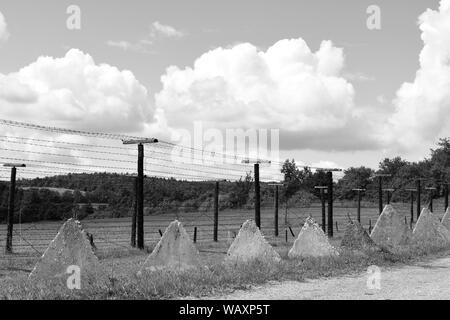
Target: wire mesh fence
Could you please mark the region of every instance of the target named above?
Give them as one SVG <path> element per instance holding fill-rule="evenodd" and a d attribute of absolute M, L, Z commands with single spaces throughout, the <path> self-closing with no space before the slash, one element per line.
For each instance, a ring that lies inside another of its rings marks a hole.
<path fill-rule="evenodd" d="M 151 247 L 155 245 L 170 222 L 176 219 L 182 222 L 187 231 L 196 242 L 212 242 L 214 229 L 214 214 L 212 210 L 201 212 L 170 212 L 162 214 L 145 215 L 144 225 L 145 245 Z M 274 219 L 274 207 L 262 207 L 261 212 L 261 230 L 269 241 L 286 241 L 293 242 L 300 231 L 306 218 L 311 215 L 319 224 L 321 220 L 322 211 L 320 203 L 314 203 L 310 206 L 291 208 L 279 207 L 279 237 L 275 238 Z M 13 247 L 15 255 L 8 259 L 27 259 L 31 257 L 38 258 L 46 249 L 62 225 L 64 221 L 44 221 L 42 222 L 24 223 L 16 224 L 13 240 Z M 131 217 L 116 218 L 86 219 L 81 221 L 84 229 L 93 236 L 95 246 L 100 250 L 123 249 L 130 249 Z M 254 209 L 240 209 L 232 210 L 228 209 L 219 211 L 218 228 L 218 241 L 233 241 L 243 222 L 249 219 L 254 219 Z M 338 239 L 342 237 L 349 217 L 356 220 L 356 204 L 336 202 L 334 208 L 334 236 Z M 361 213 L 361 223 L 368 232 L 375 224 L 379 215 L 378 207 L 374 204 L 367 204 L 362 206 Z M 406 222 L 410 222 L 410 205 L 406 203 L 393 203 L 394 208 L 404 217 Z M 436 201 L 433 212 L 442 218 L 444 212 L 444 201 Z M 0 243 L 6 243 L 6 225 L 0 224 Z M 417 214 L 414 210 L 414 222 Z"/>
<path fill-rule="evenodd" d="M 0 259 L 35 259 L 43 253 L 57 233 L 65 218 L 76 216 L 89 206 L 94 213 L 80 217 L 84 229 L 91 235 L 98 250 L 122 249 L 127 250 L 131 248 L 132 217 L 136 204 L 136 160 L 139 151 L 131 146 L 123 146 L 117 139 L 140 139 L 136 137 L 77 131 L 0 120 L 0 124 L 53 134 L 80 136 L 84 139 L 73 140 L 59 137 L 23 137 L 19 135 L 0 136 L 1 162 L 27 162 L 27 167 L 17 171 L 18 189 L 22 191 L 43 190 L 54 192 L 44 197 L 52 197 L 58 193 L 60 199 L 54 201 L 45 213 L 40 213 L 34 221 L 24 207 L 25 202 L 33 203 L 29 198 L 18 197 L 16 206 L 12 247 L 14 255 L 10 256 L 0 255 Z M 213 204 L 214 182 L 225 180 L 224 184 L 239 181 L 247 188 L 245 178 L 254 168 L 249 163 L 261 163 L 260 159 L 250 159 L 241 155 L 220 154 L 161 141 L 145 147 L 143 172 L 147 178 L 143 183 L 146 188 L 158 183 L 157 179 L 167 179 L 172 182 L 171 187 L 182 193 L 183 181 L 196 182 L 203 193 L 212 193 L 200 204 L 190 205 L 188 201 L 166 202 L 164 192 L 160 198 L 152 199 L 161 186 L 157 185 L 141 199 L 146 207 L 143 227 L 145 245 L 152 247 L 159 239 L 169 223 L 175 219 L 181 221 L 195 243 L 214 241 L 215 211 Z M 279 179 L 281 163 L 275 161 L 276 165 L 269 168 L 261 167 L 261 182 L 267 183 L 261 186 L 261 230 L 269 241 L 292 242 L 298 234 L 306 218 L 311 215 L 318 223 L 322 223 L 322 206 L 318 197 L 307 205 L 280 203 L 278 210 L 278 237 L 275 236 L 274 188 L 268 184 L 276 175 Z M 254 207 L 257 203 L 253 200 L 246 203 L 245 209 L 233 209 L 229 206 L 220 207 L 217 223 L 217 237 L 220 242 L 231 242 L 247 219 L 256 219 Z M 334 200 L 332 229 L 337 240 L 342 236 L 349 216 L 356 220 L 357 202 Z M 361 224 L 370 232 L 380 214 L 377 203 L 365 202 L 361 208 Z M 409 203 L 392 203 L 408 223 L 412 216 Z M 440 218 L 444 213 L 444 201 L 435 201 L 433 210 Z M 7 226 L 0 223 L 0 246 L 6 242 Z M 0 167 L 0 180 L 9 181 L 9 168 Z M 48 211 L 67 211 L 52 221 L 48 221 Z M 84 191 L 77 176 L 81 174 L 90 175 L 89 183 L 84 183 Z M 91 188 L 96 179 L 100 179 L 109 177 L 101 182 L 99 188 Z M 96 201 L 79 201 L 89 193 Z M 111 192 L 115 193 L 114 200 L 104 196 Z M 414 209 L 413 220 L 417 220 L 417 213 Z M 342 177 L 342 172 L 336 172 L 336 176 Z M 404 181 L 405 187 L 413 181 Z M 255 193 L 254 188 L 245 192 Z"/>

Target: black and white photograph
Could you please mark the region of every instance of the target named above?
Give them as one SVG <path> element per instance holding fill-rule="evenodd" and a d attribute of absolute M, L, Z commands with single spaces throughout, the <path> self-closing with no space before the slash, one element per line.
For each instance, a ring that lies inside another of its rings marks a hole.
<path fill-rule="evenodd" d="M 169 319 L 268 318 L 312 300 L 450 300 L 450 0 L 262 0 L 221 1 L 213 0 L 69 0 L 0 0 L 0 300 L 80 301 L 139 301 L 162 307 Z"/>

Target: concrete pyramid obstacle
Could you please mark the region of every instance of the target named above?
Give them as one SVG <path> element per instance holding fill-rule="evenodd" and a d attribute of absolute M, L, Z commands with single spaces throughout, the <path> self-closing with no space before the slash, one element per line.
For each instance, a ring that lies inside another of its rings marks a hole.
<path fill-rule="evenodd" d="M 74 267 L 79 268 L 80 274 L 80 286 L 83 287 L 84 285 L 107 280 L 106 275 L 101 267 L 98 259 L 95 255 L 88 238 L 79 221 L 72 219 L 68 219 L 63 225 L 56 236 L 52 241 L 37 264 L 29 275 L 29 279 L 33 281 L 42 281 L 51 283 L 55 280 L 61 281 L 63 284 L 67 284 L 68 277 L 73 273 Z"/>
<path fill-rule="evenodd" d="M 379 246 L 391 249 L 401 246 L 406 245 L 410 241 L 411 237 L 411 231 L 409 227 L 405 222 L 403 217 L 390 205 L 386 205 L 384 209 L 378 219 L 370 235 L 372 239 Z"/>
<path fill-rule="evenodd" d="M 424 208 L 421 213 L 419 218 L 414 228 L 413 235 L 413 239 L 415 243 L 429 245 L 443 246 L 450 245 L 450 232 L 439 220 L 437 216 L 432 213 L 426 208 Z"/>
<path fill-rule="evenodd" d="M 448 208 L 447 209 L 445 215 L 443 217 L 441 222 L 444 226 L 445 227 L 449 230 L 450 230 L 450 207 Z"/>
<path fill-rule="evenodd" d="M 253 220 L 247 220 L 240 229 L 238 234 L 231 245 L 227 253 L 225 260 L 225 262 L 234 262 L 232 263 L 248 262 L 254 260 L 258 260 L 271 263 L 272 262 L 277 262 L 281 260 L 281 258 L 274 248 L 268 243 Z"/>
<path fill-rule="evenodd" d="M 181 271 L 201 266 L 202 265 L 199 252 L 190 238 L 180 221 L 174 220 L 167 228 L 153 251 L 148 257 L 140 270 L 147 270 L 154 271 L 160 269 L 169 269 Z"/>
<path fill-rule="evenodd" d="M 381 251 L 381 249 L 372 239 L 363 227 L 358 221 L 353 221 L 349 216 L 349 219 L 344 236 L 341 242 L 341 247 L 353 250 L 366 251 Z"/>
<path fill-rule="evenodd" d="M 308 217 L 298 236 L 288 254 L 289 258 L 310 257 L 321 257 L 334 256 L 339 255 L 337 251 L 330 243 L 327 237 L 323 231 L 319 226 L 313 219 L 312 217 Z"/>

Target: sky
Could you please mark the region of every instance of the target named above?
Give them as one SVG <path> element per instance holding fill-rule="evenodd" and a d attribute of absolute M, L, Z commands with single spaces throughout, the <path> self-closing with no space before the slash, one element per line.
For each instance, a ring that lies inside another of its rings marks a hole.
<path fill-rule="evenodd" d="M 21 0 L 3 0 L 0 4 L 0 118 L 84 130 L 152 136 L 168 140 L 181 139 L 193 130 L 195 123 L 201 122 L 204 128 L 224 132 L 228 129 L 259 130 L 279 129 L 280 159 L 293 158 L 301 164 L 338 167 L 365 166 L 376 168 L 382 158 L 400 156 L 410 161 L 422 160 L 440 138 L 449 135 L 450 101 L 450 0 L 433 1 L 425 0 L 262 1 L 116 1 L 41 1 L 37 4 Z M 371 4 L 379 7 L 380 29 L 368 29 L 367 22 L 374 12 L 366 12 Z M 80 28 L 70 29 L 66 24 L 74 12 L 67 9 L 73 4 L 80 9 Z"/>

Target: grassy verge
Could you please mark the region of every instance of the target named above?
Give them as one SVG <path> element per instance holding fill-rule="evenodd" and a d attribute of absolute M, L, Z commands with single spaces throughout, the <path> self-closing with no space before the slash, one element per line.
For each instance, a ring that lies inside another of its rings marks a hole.
<path fill-rule="evenodd" d="M 39 287 L 28 282 L 25 274 L 15 278 L 0 280 L 0 299 L 169 299 L 187 297 L 200 298 L 204 296 L 226 294 L 238 289 L 246 289 L 272 281 L 294 280 L 299 281 L 321 277 L 331 277 L 364 271 L 371 265 L 376 265 L 380 267 L 393 267 L 446 255 L 450 252 L 450 249 L 417 247 L 408 247 L 395 254 L 376 252 L 367 253 L 363 254 L 349 251 L 342 251 L 339 257 L 329 258 L 287 259 L 286 252 L 282 253 L 282 262 L 275 264 L 268 264 L 258 261 L 244 264 L 229 266 L 219 263 L 209 264 L 208 268 L 191 270 L 183 272 L 165 271 L 147 272 L 138 277 L 137 270 L 145 255 L 138 251 L 115 253 L 109 252 L 101 254 L 105 266 L 117 267 L 113 276 L 109 276 L 108 284 L 95 284 L 81 290 L 70 291 L 63 285 L 48 284 L 44 287 Z M 127 263 L 120 263 L 121 259 Z"/>

